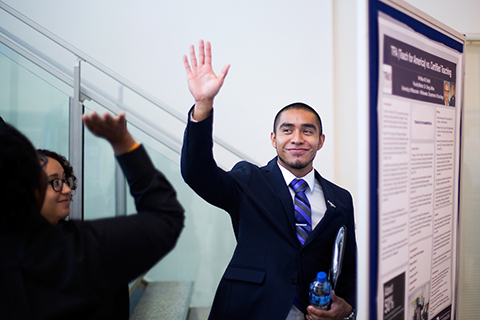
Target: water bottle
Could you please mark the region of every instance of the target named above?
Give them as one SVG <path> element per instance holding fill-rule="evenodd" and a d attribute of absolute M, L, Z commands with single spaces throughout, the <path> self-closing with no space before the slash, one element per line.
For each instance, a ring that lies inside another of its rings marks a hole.
<path fill-rule="evenodd" d="M 318 272 L 316 279 L 314 279 L 310 285 L 309 296 L 310 304 L 316 308 L 322 310 L 326 310 L 329 308 L 329 304 L 331 296 L 331 286 L 328 280 L 327 281 L 327 276 L 325 272 L 321 271 L 322 272 Z"/>

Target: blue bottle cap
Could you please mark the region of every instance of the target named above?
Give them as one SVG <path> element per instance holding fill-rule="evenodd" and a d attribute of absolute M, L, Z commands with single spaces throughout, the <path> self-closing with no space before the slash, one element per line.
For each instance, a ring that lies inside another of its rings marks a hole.
<path fill-rule="evenodd" d="M 317 277 L 317 281 L 322 282 L 326 281 L 327 277 L 325 272 L 321 271 L 319 273 L 318 271 Z"/>

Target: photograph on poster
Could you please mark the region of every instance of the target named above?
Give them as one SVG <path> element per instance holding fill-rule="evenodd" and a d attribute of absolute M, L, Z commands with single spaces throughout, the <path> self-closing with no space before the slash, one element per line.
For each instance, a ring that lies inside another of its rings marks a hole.
<path fill-rule="evenodd" d="M 425 286 L 416 291 L 414 294 L 409 297 L 410 305 L 408 312 L 408 319 L 415 320 L 428 320 L 429 300 L 430 300 L 429 288 L 428 286 Z"/>

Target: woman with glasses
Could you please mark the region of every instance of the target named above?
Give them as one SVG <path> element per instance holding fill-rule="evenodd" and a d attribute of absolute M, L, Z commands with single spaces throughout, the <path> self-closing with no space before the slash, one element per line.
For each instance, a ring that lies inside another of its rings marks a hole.
<path fill-rule="evenodd" d="M 63 156 L 50 150 L 42 149 L 38 149 L 37 152 L 41 158 L 42 164 L 47 175 L 48 183 L 44 202 L 40 212 L 40 214 L 48 220 L 51 224 L 56 225 L 70 214 L 70 203 L 72 200 L 73 193 L 76 188 L 76 178 L 73 172 L 73 169 L 68 160 Z"/>
<path fill-rule="evenodd" d="M 66 212 L 71 196 L 68 173 L 58 160 L 37 153 L 30 141 L 14 127 L 0 122 L 0 319 L 76 319 L 80 320 L 109 319 L 129 319 L 128 283 L 147 271 L 169 252 L 175 245 L 183 227 L 184 211 L 177 198 L 175 190 L 164 175 L 155 168 L 143 145 L 137 143 L 128 131 L 124 112 L 114 117 L 107 113 L 102 117 L 94 113 L 82 117 L 87 128 L 95 135 L 108 141 L 127 180 L 138 213 L 126 216 L 85 221 L 74 221 L 54 226 L 40 214 L 49 198 L 49 193 L 58 197 L 60 205 L 53 204 Z"/>

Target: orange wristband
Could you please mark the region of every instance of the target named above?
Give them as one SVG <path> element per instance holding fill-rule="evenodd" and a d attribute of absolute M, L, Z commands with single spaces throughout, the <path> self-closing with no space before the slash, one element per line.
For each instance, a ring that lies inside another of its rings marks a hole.
<path fill-rule="evenodd" d="M 137 142 L 135 142 L 135 144 L 127 151 L 130 152 L 134 150 L 140 146 L 141 145 Z"/>

